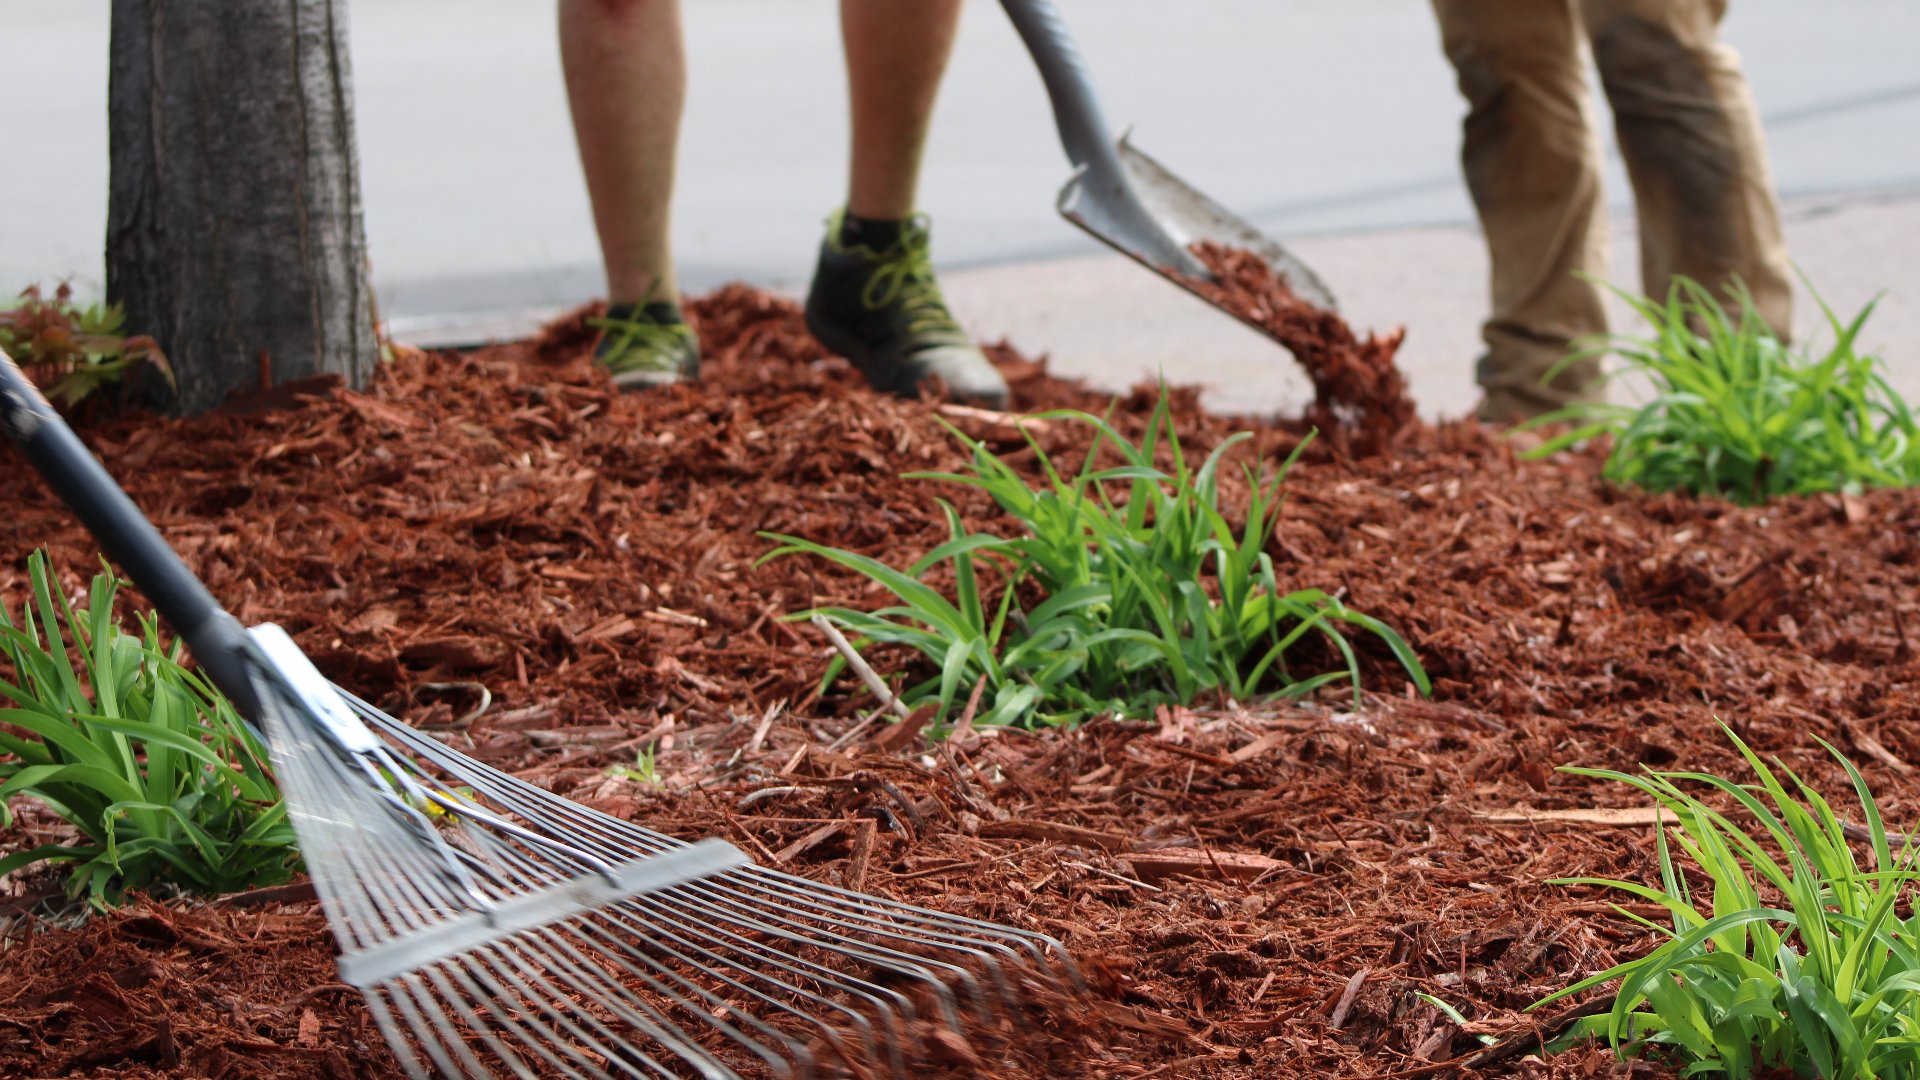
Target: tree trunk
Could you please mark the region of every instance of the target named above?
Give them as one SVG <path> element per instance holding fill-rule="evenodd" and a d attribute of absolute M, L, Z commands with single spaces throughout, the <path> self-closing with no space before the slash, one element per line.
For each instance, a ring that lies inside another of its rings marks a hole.
<path fill-rule="evenodd" d="M 178 395 L 170 405 L 184 414 L 208 410 L 236 391 L 332 372 L 363 386 L 376 357 L 352 118 L 344 0 L 113 0 L 109 102 L 110 189 L 107 240 L 107 297 L 125 306 L 130 329 L 157 337 L 177 373 Z"/>

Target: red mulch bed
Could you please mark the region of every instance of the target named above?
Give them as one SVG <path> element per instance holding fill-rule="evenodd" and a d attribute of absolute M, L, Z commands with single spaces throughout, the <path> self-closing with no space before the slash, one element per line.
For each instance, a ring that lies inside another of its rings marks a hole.
<path fill-rule="evenodd" d="M 1406 426 L 1389 456 L 1355 457 L 1323 438 L 1304 454 L 1269 546 L 1285 587 L 1326 586 L 1403 630 L 1435 679 L 1433 699 L 1417 699 L 1385 650 L 1362 642 L 1368 703 L 1338 692 L 1292 707 L 1207 705 L 1065 733 L 976 733 L 936 750 L 829 749 L 864 699 L 812 692 L 828 653 L 811 629 L 778 616 L 820 602 L 873 603 L 864 581 L 813 560 L 756 565 L 772 529 L 906 562 L 945 538 L 936 493 L 978 525 L 1001 520 L 975 492 L 897 474 L 962 464 L 935 405 L 877 398 L 809 341 L 793 305 L 736 287 L 694 304 L 708 357 L 703 384 L 620 397 L 586 364 L 583 315 L 556 325 L 541 341 L 461 353 L 403 354 L 363 394 L 321 387 L 284 409 L 179 420 L 101 419 L 84 435 L 214 590 L 244 621 L 280 621 L 331 677 L 478 756 L 587 802 L 685 836 L 721 835 L 794 872 L 1056 934 L 1114 983 L 1108 996 L 993 1054 L 988 1075 L 1265 1078 L 1455 1074 L 1481 1033 L 1520 1037 L 1537 1021 L 1520 1010 L 1543 994 L 1649 944 L 1594 891 L 1545 885 L 1563 874 L 1653 878 L 1649 829 L 1533 820 L 1523 810 L 1637 805 L 1630 792 L 1555 774 L 1557 764 L 1738 769 L 1714 718 L 1840 794 L 1816 734 L 1856 753 L 1896 822 L 1917 807 L 1914 663 L 1904 630 L 1920 579 L 1920 494 L 1793 500 L 1762 509 L 1610 491 L 1590 454 L 1526 464 L 1476 425 Z M 336 985 L 325 928 L 309 900 L 248 905 L 143 902 L 75 929 L 20 925 L 0 953 L 0 1076 L 392 1076 L 394 1067 L 356 1000 Z M 12 453 L 0 449 L 0 597 L 18 606 L 28 550 L 50 545 L 71 588 L 93 571 L 95 547 Z M 1300 426 L 1214 418 L 1177 394 L 1181 437 L 1200 451 L 1251 425 L 1256 453 L 1277 461 L 1302 438 Z M 1468 1075 L 1672 1075 L 1587 1049 L 1544 1063 L 1514 1051 Z M 1107 403 L 1000 348 L 1019 410 Z M 1018 431 L 995 415 L 954 411 L 945 417 L 1032 468 Z M 657 743 L 659 788 L 607 773 Z M 1119 402 L 1119 421 L 1138 430 L 1153 401 L 1144 390 Z M 1037 437 L 1070 458 L 1077 432 L 1055 421 Z M 1464 1032 L 1413 994 L 1445 998 L 1473 1021 Z M 741 805 L 744 795 L 772 785 L 799 790 Z"/>

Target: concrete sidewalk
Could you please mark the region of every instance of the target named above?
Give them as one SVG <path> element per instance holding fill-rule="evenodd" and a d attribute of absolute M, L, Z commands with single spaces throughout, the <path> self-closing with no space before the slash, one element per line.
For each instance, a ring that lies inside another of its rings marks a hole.
<path fill-rule="evenodd" d="M 1053 371 L 1116 392 L 1161 376 L 1176 384 L 1204 386 L 1209 408 L 1231 415 L 1297 414 L 1312 396 L 1307 381 L 1281 347 L 1124 258 L 1101 249 L 1091 254 L 962 268 L 941 275 L 949 301 L 971 335 L 982 341 L 1006 339 L 1029 355 L 1047 355 Z M 1317 235 L 1289 245 L 1330 283 L 1355 330 L 1410 328 L 1399 358 L 1423 415 L 1437 419 L 1468 413 L 1479 397 L 1471 376 L 1486 306 L 1487 257 L 1476 227 L 1460 224 Z M 1878 296 L 1880 302 L 1859 344 L 1889 360 L 1895 385 L 1909 400 L 1920 401 L 1920 366 L 1913 343 L 1920 341 L 1920 281 L 1914 280 L 1914 248 L 1920 241 L 1920 187 L 1792 198 L 1783 207 L 1793 256 L 1844 321 Z M 424 344 L 523 337 L 567 307 L 544 305 L 526 308 L 395 319 L 391 327 L 398 337 Z M 1636 292 L 1637 242 L 1630 216 L 1616 215 L 1611 228 L 1613 281 Z M 1796 338 L 1809 341 L 1831 340 L 1822 313 L 1802 289 L 1795 312 Z M 1609 304 L 1614 328 L 1628 332 L 1638 324 L 1617 298 Z M 801 289 L 790 284 L 777 290 L 798 297 Z"/>
<path fill-rule="evenodd" d="M 945 275 L 948 297 L 971 331 L 983 339 L 1007 338 L 1028 353 L 1050 355 L 1053 370 L 1115 390 L 1162 373 L 1170 382 L 1205 385 L 1209 407 L 1232 414 L 1297 413 L 1312 396 L 1306 380 L 1277 345 L 1117 255 L 1097 255 L 973 269 Z M 1431 418 L 1462 415 L 1479 397 L 1471 376 L 1486 308 L 1487 257 L 1475 227 L 1454 225 L 1315 236 L 1290 245 L 1330 283 L 1356 330 L 1404 325 L 1410 330 L 1399 357 L 1423 414 Z M 1796 261 L 1844 321 L 1877 296 L 1882 298 L 1859 343 L 1890 361 L 1894 383 L 1910 401 L 1920 401 L 1920 285 L 1913 272 L 1920 233 L 1920 188 L 1790 199 L 1785 206 L 1787 236 Z M 1612 231 L 1612 280 L 1637 293 L 1637 244 L 1632 221 L 1616 215 Z M 1830 340 L 1821 312 L 1802 289 L 1795 310 L 1796 337 L 1803 340 Z M 1611 303 L 1614 328 L 1627 331 L 1636 325 L 1624 303 Z"/>

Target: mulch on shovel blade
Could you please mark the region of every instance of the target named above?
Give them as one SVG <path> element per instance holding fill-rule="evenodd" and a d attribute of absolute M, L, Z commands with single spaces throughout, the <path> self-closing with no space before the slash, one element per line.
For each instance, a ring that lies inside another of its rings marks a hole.
<path fill-rule="evenodd" d="M 1674 766 L 1744 775 L 1715 718 L 1843 800 L 1842 778 L 1812 738 L 1828 738 L 1860 760 L 1894 822 L 1916 809 L 1913 599 L 1920 580 L 1920 495 L 1793 500 L 1758 509 L 1610 491 L 1590 454 L 1527 464 L 1476 425 L 1404 426 L 1390 455 L 1358 457 L 1330 438 L 1310 445 L 1287 483 L 1288 501 L 1268 545 L 1284 588 L 1323 586 L 1402 630 L 1435 678 L 1433 699 L 1417 699 L 1385 650 L 1358 638 L 1369 698 L 1329 691 L 1302 705 L 1238 708 L 1219 702 L 1062 733 L 976 732 L 936 748 L 876 749 L 874 728 L 830 751 L 871 700 L 845 685 L 812 695 L 829 652 L 810 627 L 780 617 L 818 603 L 880 604 L 866 581 L 810 559 L 758 565 L 768 531 L 798 534 L 904 565 L 947 537 L 936 494 L 976 527 L 1005 528 L 995 508 L 972 490 L 898 475 L 963 465 L 942 417 L 1032 471 L 1036 457 L 1004 417 L 877 397 L 809 340 L 791 303 L 736 287 L 693 304 L 709 360 L 704 383 L 621 397 L 590 369 L 583 312 L 529 344 L 398 357 L 367 392 L 311 388 L 292 409 L 94 423 L 84 435 L 193 566 L 244 621 L 279 621 L 334 679 L 480 757 L 596 806 L 684 836 L 721 835 L 778 868 L 1061 937 L 1105 991 L 978 1052 L 986 1076 L 1275 1077 L 1413 1075 L 1553 1018 L 1520 1011 L 1549 991 L 1651 944 L 1594 890 L 1546 886 L 1552 876 L 1609 875 L 1655 882 L 1649 829 L 1553 818 L 1579 808 L 1638 806 L 1629 792 L 1554 773 L 1555 765 Z M 323 923 L 308 904 L 244 910 L 149 901 L 75 929 L 16 934 L 0 955 L 0 1075 L 391 1076 L 391 1059 L 331 967 Z M 49 545 L 70 589 L 94 571 L 95 547 L 11 451 L 0 451 L 0 502 L 9 508 L 0 591 L 17 608 L 29 549 Z M 1174 415 L 1191 453 L 1251 426 L 1254 453 L 1278 461 L 1306 434 L 1300 424 L 1228 422 L 1176 392 Z M 1021 410 L 1108 403 L 1003 348 L 994 350 Z M 1542 1064 L 1514 1051 L 1477 1075 L 1627 1075 L 1600 1049 Z M 1073 466 L 1081 432 L 1052 420 L 1034 438 Z M 1154 399 L 1145 389 L 1120 400 L 1115 422 L 1139 431 Z M 658 784 L 615 770 L 652 746 Z M 1471 1019 L 1465 1031 L 1413 994 L 1441 997 Z M 922 674 L 908 657 L 879 652 L 883 673 Z"/>
<path fill-rule="evenodd" d="M 1416 409 L 1394 357 L 1405 337 L 1405 328 L 1360 337 L 1339 314 L 1301 299 L 1265 259 L 1251 251 L 1203 241 L 1191 249 L 1214 276 L 1213 281 L 1191 281 L 1193 290 L 1285 345 L 1308 375 L 1316 394 L 1307 419 L 1325 428 L 1332 437 L 1370 452 L 1391 446 L 1395 437 L 1416 420 Z"/>

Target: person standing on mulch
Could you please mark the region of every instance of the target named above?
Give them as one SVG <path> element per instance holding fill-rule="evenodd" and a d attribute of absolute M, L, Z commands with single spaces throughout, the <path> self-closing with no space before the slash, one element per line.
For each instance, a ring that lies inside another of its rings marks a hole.
<path fill-rule="evenodd" d="M 920 165 L 934 100 L 953 44 L 963 0 L 841 0 L 840 12 L 851 99 L 852 159 L 848 203 L 831 216 L 805 309 L 808 327 L 824 345 L 854 362 L 875 388 L 908 397 L 935 378 L 956 398 L 1001 408 L 1008 386 L 981 351 L 968 341 L 946 306 L 930 265 L 928 220 L 913 210 Z M 669 216 L 677 141 L 685 94 L 686 67 L 679 0 L 559 0 L 561 53 L 576 134 L 605 264 L 610 303 L 594 357 L 622 389 L 639 389 L 698 377 L 700 348 L 678 305 L 669 242 Z"/>
<path fill-rule="evenodd" d="M 1750 288 L 1757 311 L 1784 340 L 1789 329 L 1791 296 L 1787 257 L 1757 114 L 1734 51 L 1717 40 L 1726 0 L 1434 0 L 1444 45 L 1470 109 L 1464 123 L 1463 167 L 1491 252 L 1492 317 L 1483 325 L 1487 349 L 1476 374 L 1484 393 L 1480 419 L 1507 424 L 1602 395 L 1599 359 L 1591 356 L 1569 366 L 1548 385 L 1542 379 L 1578 339 L 1606 331 L 1601 289 L 1574 273 L 1603 274 L 1606 255 L 1599 154 L 1581 55 L 1583 41 L 1590 43 L 1636 198 L 1644 291 L 1664 298 L 1674 274 L 1693 278 L 1720 297 L 1736 278 Z"/>

